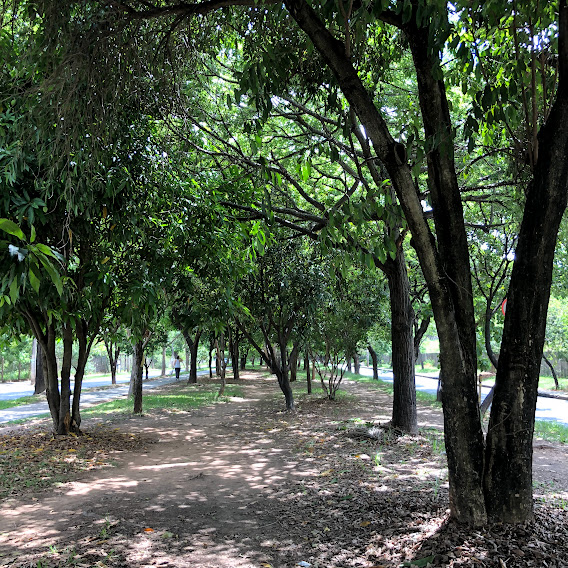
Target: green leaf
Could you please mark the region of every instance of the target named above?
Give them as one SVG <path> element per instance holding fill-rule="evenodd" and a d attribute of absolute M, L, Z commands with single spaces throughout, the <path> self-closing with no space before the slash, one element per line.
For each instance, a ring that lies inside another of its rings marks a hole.
<path fill-rule="evenodd" d="M 47 271 L 59 294 L 62 295 L 63 291 L 63 287 L 61 278 L 59 274 L 52 263 L 46 258 L 39 256 L 40 260 L 46 270 Z"/>
<path fill-rule="evenodd" d="M 17 278 L 14 278 L 11 283 L 10 288 L 10 297 L 12 304 L 14 304 L 18 297 L 19 289 L 18 282 Z"/>
<path fill-rule="evenodd" d="M 1 218 L 0 221 L 0 229 L 18 238 L 23 241 L 25 241 L 25 236 L 24 234 L 18 225 L 9 219 Z"/>
<path fill-rule="evenodd" d="M 52 250 L 51 248 L 46 245 L 40 243 L 36 245 L 37 249 L 38 250 L 45 255 L 49 256 L 53 258 L 57 258 L 55 254 Z"/>
<path fill-rule="evenodd" d="M 39 293 L 40 284 L 40 280 L 39 279 L 33 271 L 31 267 L 30 268 L 29 273 L 29 277 L 30 283 L 32 287 L 36 293 Z"/>
<path fill-rule="evenodd" d="M 34 226 L 32 224 L 31 231 L 30 243 L 34 243 L 36 238 L 36 231 Z"/>

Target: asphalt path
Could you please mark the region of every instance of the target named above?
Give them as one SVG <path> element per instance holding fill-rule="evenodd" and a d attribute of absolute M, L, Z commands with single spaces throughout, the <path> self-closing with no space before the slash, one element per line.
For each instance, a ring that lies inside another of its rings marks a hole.
<path fill-rule="evenodd" d="M 554 421 L 568 426 L 568 400 L 557 399 L 539 396 L 537 400 L 536 420 L 545 421 Z M 124 375 L 117 377 L 118 386 L 114 388 L 81 393 L 81 408 L 119 398 L 128 396 L 129 382 L 129 377 Z M 27 418 L 31 418 L 50 413 L 44 395 L 37 395 L 41 398 L 41 402 L 16 407 L 0 411 L 0 424 Z M 0 400 L 14 399 L 24 396 L 33 395 L 33 388 L 26 382 L 0 384 Z M 416 374 L 416 390 L 436 395 L 438 380 L 436 373 L 430 375 Z M 175 381 L 175 376 L 171 374 L 164 377 L 151 378 L 143 383 L 143 389 L 148 390 Z M 110 379 L 88 378 L 83 381 L 83 389 L 110 385 Z M 381 369 L 379 373 L 380 379 L 389 382 L 393 381 L 392 371 Z M 360 371 L 362 375 L 372 376 L 373 370 L 369 367 L 361 366 Z M 488 394 L 490 387 L 484 386 L 482 390 L 482 399 Z M 189 374 L 183 372 L 180 380 L 185 380 Z M 199 374 L 209 372 L 202 370 Z M 154 376 L 159 372 L 154 371 Z"/>
<path fill-rule="evenodd" d="M 129 383 L 129 377 L 122 376 L 117 378 L 117 386 L 110 388 L 81 393 L 81 408 L 120 398 L 128 397 Z M 48 404 L 44 394 L 39 394 L 37 403 L 28 404 L 0 411 L 0 424 L 16 420 L 26 419 L 49 414 Z M 26 382 L 0 384 L 0 399 L 4 400 L 17 398 L 24 396 L 33 395 L 33 387 Z M 143 382 L 143 392 L 168 383 L 175 382 L 175 374 L 156 377 Z M 100 386 L 108 387 L 111 383 L 109 378 L 104 379 L 86 379 L 83 383 L 84 389 Z M 180 380 L 187 380 L 188 372 L 181 374 Z M 197 374 L 208 373 L 208 371 L 202 371 Z M 152 373 L 148 373 L 150 378 Z"/>
<path fill-rule="evenodd" d="M 535 419 L 539 421 L 551 421 L 560 423 L 568 426 L 568 400 L 557 399 L 540 396 L 537 399 L 537 406 L 535 415 Z M 417 390 L 436 395 L 438 384 L 438 376 L 436 372 L 430 375 L 424 374 L 417 374 L 415 380 Z M 379 370 L 379 379 L 388 382 L 393 382 L 393 376 L 391 371 L 385 370 Z M 360 371 L 362 375 L 369 376 L 373 376 L 373 368 L 361 366 Z M 482 389 L 482 400 L 486 397 L 490 390 L 491 386 L 484 386 Z"/>

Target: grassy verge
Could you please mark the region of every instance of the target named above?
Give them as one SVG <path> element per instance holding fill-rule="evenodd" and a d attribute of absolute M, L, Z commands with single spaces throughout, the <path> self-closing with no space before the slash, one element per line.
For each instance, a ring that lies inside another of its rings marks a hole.
<path fill-rule="evenodd" d="M 81 472 L 93 469 L 112 467 L 113 463 L 110 457 L 114 451 L 125 451 L 143 448 L 153 441 L 115 428 L 106 422 L 85 430 L 84 436 L 53 436 L 49 430 L 41 432 L 37 430 L 0 436 L 0 499 L 46 488 L 71 479 Z M 160 392 L 144 395 L 143 404 L 145 414 L 155 410 L 165 410 L 169 412 L 182 412 L 218 402 L 228 401 L 229 397 L 243 395 L 238 386 L 227 385 L 224 397 L 218 398 L 218 385 L 194 385 L 188 386 L 184 383 L 164 389 Z M 111 402 L 104 403 L 82 410 L 83 421 L 91 419 L 114 419 L 129 416 L 132 412 L 132 400 L 121 399 Z"/>
<path fill-rule="evenodd" d="M 540 439 L 547 441 L 552 441 L 564 443 L 568 443 L 568 426 L 551 421 L 536 421 L 535 426 L 534 437 Z M 393 390 L 392 383 L 384 382 L 380 380 L 376 381 L 369 377 L 358 375 L 352 373 L 346 372 L 345 376 L 351 379 L 366 383 L 376 388 L 392 394 Z M 417 401 L 437 407 L 441 409 L 442 407 L 441 403 L 437 401 L 435 395 L 428 393 L 417 391 Z"/>
<path fill-rule="evenodd" d="M 45 395 L 33 395 L 18 398 L 10 400 L 0 400 L 0 410 L 3 410 L 15 407 L 29 404 L 33 404 L 39 402 L 45 402 Z"/>

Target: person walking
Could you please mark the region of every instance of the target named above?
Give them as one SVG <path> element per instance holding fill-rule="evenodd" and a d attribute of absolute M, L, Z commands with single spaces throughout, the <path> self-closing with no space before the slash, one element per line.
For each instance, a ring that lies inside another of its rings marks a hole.
<path fill-rule="evenodd" d="M 176 381 L 180 378 L 181 364 L 180 356 L 178 354 L 174 361 L 174 367 L 176 379 Z"/>

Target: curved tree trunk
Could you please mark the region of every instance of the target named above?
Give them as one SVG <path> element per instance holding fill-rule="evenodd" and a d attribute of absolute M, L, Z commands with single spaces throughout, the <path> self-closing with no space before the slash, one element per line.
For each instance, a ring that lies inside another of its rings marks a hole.
<path fill-rule="evenodd" d="M 373 380 L 379 380 L 378 371 L 378 359 L 376 351 L 374 350 L 370 344 L 368 344 L 367 348 L 369 353 L 371 357 L 373 369 Z"/>
<path fill-rule="evenodd" d="M 555 384 L 555 389 L 559 391 L 560 387 L 557 374 L 551 362 L 546 356 L 543 352 L 543 359 L 551 371 Z"/>

